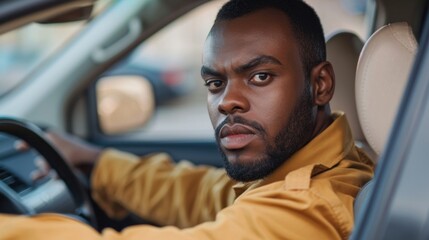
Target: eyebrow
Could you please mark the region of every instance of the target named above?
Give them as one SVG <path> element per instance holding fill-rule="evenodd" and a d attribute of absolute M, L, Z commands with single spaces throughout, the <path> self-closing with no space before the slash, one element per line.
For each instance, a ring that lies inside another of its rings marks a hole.
<path fill-rule="evenodd" d="M 282 65 L 282 64 L 279 60 L 274 57 L 266 55 L 262 55 L 256 57 L 252 59 L 248 62 L 234 69 L 235 72 L 242 73 L 254 68 L 260 65 L 267 64 L 269 64 Z M 201 76 L 210 76 L 221 77 L 224 75 L 219 72 L 206 66 L 202 66 L 201 71 Z"/>
<path fill-rule="evenodd" d="M 269 64 L 282 65 L 282 64 L 279 60 L 274 57 L 266 55 L 260 55 L 262 56 L 258 56 L 252 59 L 248 62 L 247 63 L 240 66 L 235 69 L 236 72 L 241 73 L 245 72 L 256 67 L 260 65 L 267 64 Z"/>
<path fill-rule="evenodd" d="M 222 74 L 217 71 L 206 66 L 202 66 L 201 71 L 201 76 L 204 77 L 202 76 L 207 76 L 222 77 Z"/>

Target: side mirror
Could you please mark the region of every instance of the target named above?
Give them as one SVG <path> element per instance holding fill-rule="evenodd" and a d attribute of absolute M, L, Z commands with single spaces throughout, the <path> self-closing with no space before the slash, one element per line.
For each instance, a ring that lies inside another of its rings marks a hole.
<path fill-rule="evenodd" d="M 102 132 L 108 134 L 118 134 L 132 131 L 144 126 L 153 115 L 155 107 L 155 98 L 152 86 L 148 79 L 141 76 L 129 75 L 120 75 L 116 76 L 109 76 L 99 79 L 96 86 L 97 104 L 97 110 Z"/>

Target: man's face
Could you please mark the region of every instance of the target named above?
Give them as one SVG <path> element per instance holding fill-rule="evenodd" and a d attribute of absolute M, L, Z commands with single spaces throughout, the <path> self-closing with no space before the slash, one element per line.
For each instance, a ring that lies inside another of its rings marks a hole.
<path fill-rule="evenodd" d="M 314 127 L 311 86 L 306 80 L 299 52 L 299 46 L 294 36 L 287 17 L 280 10 L 270 9 L 264 9 L 235 19 L 220 22 L 214 27 L 205 44 L 203 59 L 202 76 L 208 88 L 208 109 L 212 124 L 215 129 L 216 139 L 225 158 L 225 167 L 229 175 L 233 178 L 240 181 L 249 181 L 262 178 L 271 173 L 309 140 Z"/>

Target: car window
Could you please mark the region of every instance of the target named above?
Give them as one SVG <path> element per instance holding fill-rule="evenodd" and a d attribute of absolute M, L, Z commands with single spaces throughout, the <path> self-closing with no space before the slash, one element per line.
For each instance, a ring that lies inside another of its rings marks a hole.
<path fill-rule="evenodd" d="M 133 69 L 149 79 L 153 87 L 156 101 L 156 109 L 148 122 L 142 127 L 136 130 L 131 128 L 124 132 L 132 133 L 142 139 L 153 140 L 173 140 L 177 139 L 184 140 L 209 139 L 213 138 L 213 131 L 206 108 L 206 100 L 207 90 L 200 77 L 201 59 L 203 44 L 209 30 L 219 9 L 226 1 L 220 0 L 209 2 L 198 7 L 173 22 L 152 36 L 133 52 L 126 62 L 120 65 L 118 72 L 126 73 L 126 69 Z M 315 0 L 309 0 L 308 3 L 313 6 L 320 16 L 327 35 L 339 30 L 349 30 L 364 38 L 365 34 L 364 15 L 364 5 L 344 0 L 343 4 L 339 4 L 340 0 L 321 1 Z M 112 107 L 105 102 L 114 102 L 110 100 L 98 103 L 98 112 L 102 131 L 108 135 L 115 131 L 108 129 L 104 129 L 103 119 L 106 112 L 112 112 Z M 118 117 L 116 116 L 107 121 L 120 121 L 125 122 L 129 116 Z M 125 104 L 117 107 L 122 113 L 129 105 Z M 105 88 L 101 82 L 98 88 Z M 339 21 L 335 19 L 348 19 L 345 21 Z"/>
<path fill-rule="evenodd" d="M 49 58 L 55 51 L 60 49 L 62 45 L 76 33 L 85 25 L 85 21 L 53 24 L 45 24 L 33 23 L 16 29 L 0 36 L 0 77 L 0 97 L 11 91 L 17 86 L 24 82 L 28 75 L 45 60 Z M 99 0 L 92 14 L 93 16 L 103 11 L 112 0 Z"/>
<path fill-rule="evenodd" d="M 2 76 L 0 80 L 0 96 L 1 96 L 10 91 L 21 83 L 30 72 L 45 59 L 46 59 L 72 35 L 80 28 L 81 23 L 61 24 L 45 25 L 34 23 L 7 33 L 0 36 L 0 75 Z M 61 35 L 57 33 L 61 31 Z"/>

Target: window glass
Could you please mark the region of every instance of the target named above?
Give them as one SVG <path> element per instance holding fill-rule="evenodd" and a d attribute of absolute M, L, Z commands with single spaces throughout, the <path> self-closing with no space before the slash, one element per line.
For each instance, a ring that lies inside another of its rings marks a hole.
<path fill-rule="evenodd" d="M 4 34 L 0 36 L 0 75 L 2 76 L 0 80 L 0 96 L 11 90 L 22 82 L 29 73 L 45 59 L 49 56 L 74 33 L 80 28 L 80 24 L 73 23 L 69 24 L 60 24 L 44 25 L 34 23 Z"/>
<path fill-rule="evenodd" d="M 1 35 L 0 36 L 0 77 L 0 97 L 6 93 L 12 90 L 26 79 L 31 77 L 30 73 L 36 69 L 43 61 L 47 59 L 67 41 L 71 36 L 79 31 L 84 25 L 86 21 L 80 21 L 76 22 L 51 24 L 41 24 L 35 23 L 27 25 Z M 107 7 L 111 0 L 99 0 L 92 14 L 97 14 Z"/>

